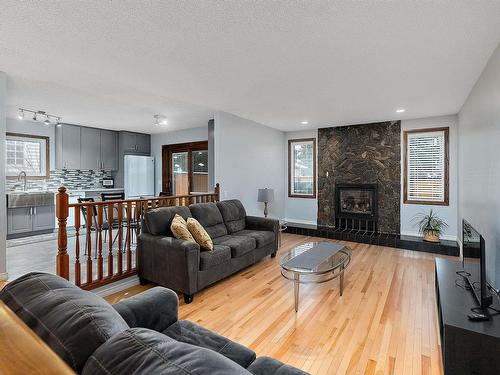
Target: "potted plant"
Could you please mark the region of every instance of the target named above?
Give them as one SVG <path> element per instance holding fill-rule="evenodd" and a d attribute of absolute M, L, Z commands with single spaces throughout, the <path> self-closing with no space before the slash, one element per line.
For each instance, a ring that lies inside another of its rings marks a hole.
<path fill-rule="evenodd" d="M 448 226 L 446 222 L 441 218 L 431 209 L 429 213 L 420 213 L 415 215 L 414 220 L 424 241 L 440 243 L 440 235 L 443 230 Z"/>

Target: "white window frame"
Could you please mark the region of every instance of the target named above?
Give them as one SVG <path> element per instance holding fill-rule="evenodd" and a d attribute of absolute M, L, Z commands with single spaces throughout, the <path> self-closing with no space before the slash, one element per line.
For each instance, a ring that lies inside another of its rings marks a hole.
<path fill-rule="evenodd" d="M 6 156 L 5 167 L 6 177 L 10 179 L 17 178 L 19 174 L 23 171 L 27 173 L 27 179 L 47 179 L 49 176 L 49 137 L 12 133 L 6 133 L 5 148 L 5 158 Z M 39 159 L 40 167 L 40 171 L 35 173 L 25 166 L 20 166 L 14 167 L 10 164 L 8 164 L 8 153 L 13 151 L 8 150 L 7 142 L 13 140 L 17 140 L 27 142 L 36 142 L 40 144 L 40 154 Z"/>
<path fill-rule="evenodd" d="M 442 128 L 435 128 L 408 130 L 404 132 L 404 204 L 415 204 L 436 205 L 449 206 L 449 127 Z M 433 194 L 432 187 L 426 191 L 422 191 L 423 196 L 427 193 L 428 196 L 419 198 L 414 192 L 418 192 L 416 187 L 412 185 L 419 179 L 409 175 L 416 170 L 411 165 L 418 165 L 418 161 L 413 160 L 418 156 L 411 154 L 411 147 L 410 142 L 414 143 L 419 138 L 423 140 L 430 137 L 438 137 L 443 140 L 442 147 L 442 154 L 439 155 L 439 160 L 434 161 L 441 164 L 441 176 L 443 189 Z"/>
<path fill-rule="evenodd" d="M 316 138 L 303 138 L 301 139 L 290 139 L 288 142 L 288 196 L 292 198 L 316 198 L 316 185 L 317 181 L 316 174 Z M 311 194 L 296 193 L 294 190 L 294 171 L 293 167 L 295 163 L 293 152 L 293 147 L 297 144 L 312 144 L 313 150 L 313 186 L 313 190 Z"/>

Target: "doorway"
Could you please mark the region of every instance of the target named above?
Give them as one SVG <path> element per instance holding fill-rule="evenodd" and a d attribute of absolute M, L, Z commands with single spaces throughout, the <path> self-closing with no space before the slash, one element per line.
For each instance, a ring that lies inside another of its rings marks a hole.
<path fill-rule="evenodd" d="M 169 145 L 163 145 L 162 150 L 162 191 L 168 195 L 186 195 L 194 193 L 203 193 L 208 192 L 208 141 L 186 143 Z"/>

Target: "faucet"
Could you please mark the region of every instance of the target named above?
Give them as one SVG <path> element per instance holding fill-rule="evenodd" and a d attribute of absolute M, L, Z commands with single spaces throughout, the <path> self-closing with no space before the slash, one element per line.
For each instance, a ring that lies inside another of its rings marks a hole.
<path fill-rule="evenodd" d="M 20 181 L 22 177 L 24 180 L 23 192 L 24 191 L 28 190 L 27 189 L 27 175 L 25 171 L 21 171 L 18 176 L 18 181 Z"/>

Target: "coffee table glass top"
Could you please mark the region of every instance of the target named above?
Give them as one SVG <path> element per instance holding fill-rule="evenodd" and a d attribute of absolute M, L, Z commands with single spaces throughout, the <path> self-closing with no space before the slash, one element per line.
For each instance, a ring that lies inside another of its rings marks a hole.
<path fill-rule="evenodd" d="M 293 248 L 280 259 L 280 265 L 284 270 L 295 273 L 321 275 L 319 274 L 329 273 L 342 266 L 345 268 L 350 261 L 352 252 L 347 246 L 343 246 L 331 256 L 328 257 L 318 265 L 313 267 L 304 266 L 295 264 L 293 266 L 285 264 L 290 260 L 310 250 L 315 246 L 321 244 L 331 244 L 339 247 L 339 243 L 327 242 L 309 242 Z"/>

